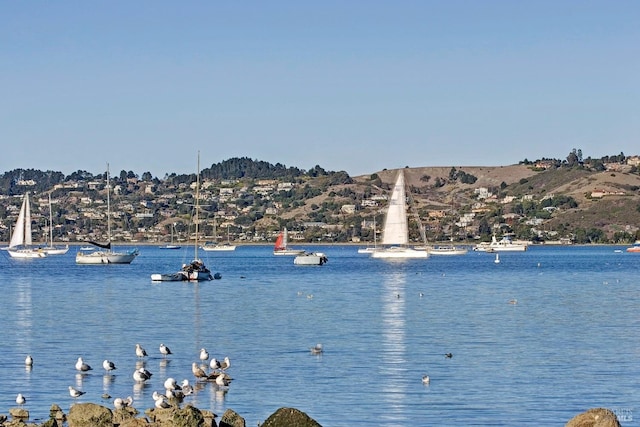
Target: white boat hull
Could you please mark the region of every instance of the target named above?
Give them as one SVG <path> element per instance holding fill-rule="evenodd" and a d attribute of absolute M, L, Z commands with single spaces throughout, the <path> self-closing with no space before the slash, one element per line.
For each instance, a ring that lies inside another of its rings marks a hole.
<path fill-rule="evenodd" d="M 48 255 L 63 255 L 67 253 L 69 249 L 69 247 L 67 246 L 63 248 L 49 247 L 42 248 L 43 251 Z"/>
<path fill-rule="evenodd" d="M 468 253 L 468 249 L 464 248 L 446 247 L 437 247 L 428 249 L 430 255 L 440 256 L 463 255 Z"/>
<path fill-rule="evenodd" d="M 301 249 L 300 250 L 296 249 L 284 249 L 282 250 L 274 250 L 273 253 L 274 255 L 285 256 L 295 256 L 303 254 L 305 251 Z"/>
<path fill-rule="evenodd" d="M 410 248 L 402 247 L 390 247 L 386 248 L 380 248 L 371 253 L 371 258 L 377 258 L 381 259 L 385 258 L 392 259 L 400 259 L 423 258 L 428 258 L 429 254 L 426 250 L 418 250 Z"/>
<path fill-rule="evenodd" d="M 47 256 L 46 252 L 39 249 L 8 249 L 7 251 L 12 258 L 30 259 L 35 258 L 43 258 Z"/>
<path fill-rule="evenodd" d="M 236 247 L 236 245 L 223 244 L 221 245 L 205 245 L 201 246 L 201 249 L 205 251 L 235 251 Z"/>
<path fill-rule="evenodd" d="M 84 265 L 93 265 L 116 264 L 130 264 L 139 253 L 136 251 L 122 253 L 103 251 L 93 251 L 95 252 L 87 253 L 79 252 L 76 256 L 76 263 Z"/>
<path fill-rule="evenodd" d="M 321 265 L 325 264 L 328 260 L 325 254 L 321 253 L 303 253 L 305 254 L 297 255 L 294 259 L 294 265 Z"/>

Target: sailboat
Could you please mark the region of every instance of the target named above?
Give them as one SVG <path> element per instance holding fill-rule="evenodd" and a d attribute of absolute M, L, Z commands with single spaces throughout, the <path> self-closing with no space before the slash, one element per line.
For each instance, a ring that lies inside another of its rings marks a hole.
<path fill-rule="evenodd" d="M 24 195 L 22 204 L 16 224 L 7 251 L 12 258 L 41 258 L 46 257 L 46 252 L 38 248 L 31 247 L 32 243 L 31 215 L 29 198 L 28 193 Z"/>
<path fill-rule="evenodd" d="M 170 244 L 165 245 L 160 247 L 160 249 L 179 249 L 182 247 L 179 245 L 175 245 L 174 242 L 174 234 L 175 224 L 172 224 L 171 229 L 171 240 Z"/>
<path fill-rule="evenodd" d="M 360 253 L 365 253 L 369 254 L 375 251 L 377 246 L 376 233 L 376 221 L 375 216 L 374 214 L 373 221 L 373 227 L 374 245 L 372 246 L 368 246 L 364 248 L 359 248 L 357 252 Z"/>
<path fill-rule="evenodd" d="M 111 249 L 111 224 L 110 201 L 110 190 L 111 188 L 109 170 L 109 166 L 107 163 L 106 187 L 107 185 L 107 229 L 108 241 L 105 245 L 95 242 L 90 243 L 105 250 L 96 250 L 88 252 L 81 250 L 76 254 L 76 263 L 86 265 L 121 264 L 130 264 L 139 253 L 137 249 L 121 252 L 116 252 Z"/>
<path fill-rule="evenodd" d="M 222 244 L 217 244 L 217 236 L 216 232 L 217 224 L 215 217 L 214 218 L 214 243 L 206 243 L 200 248 L 206 251 L 233 251 L 236 249 L 236 245 L 232 245 L 230 241 L 229 226 L 227 226 L 227 242 Z"/>
<path fill-rule="evenodd" d="M 58 247 L 54 246 L 53 241 L 53 222 L 52 209 L 51 194 L 49 194 L 49 242 L 48 246 L 43 247 L 42 250 L 46 252 L 47 255 L 63 255 L 67 253 L 70 247 L 67 245 L 64 247 Z"/>
<path fill-rule="evenodd" d="M 157 273 L 151 274 L 151 281 L 207 281 L 221 278 L 219 273 L 212 275 L 210 270 L 206 267 L 203 261 L 199 259 L 198 254 L 199 219 L 199 189 L 200 185 L 199 178 L 200 171 L 199 154 L 198 155 L 198 161 L 196 179 L 194 218 L 195 231 L 194 246 L 194 259 L 188 264 L 183 264 L 181 270 L 174 273 Z"/>
<path fill-rule="evenodd" d="M 287 255 L 294 256 L 302 254 L 305 252 L 304 249 L 294 249 L 288 247 L 288 232 L 286 227 L 284 227 L 283 231 L 279 233 L 275 242 L 273 254 L 276 255 Z"/>
<path fill-rule="evenodd" d="M 428 258 L 429 254 L 426 250 L 419 250 L 408 246 L 409 240 L 404 172 L 401 169 L 398 173 L 386 214 L 381 245 L 383 246 L 370 253 L 372 258 L 393 258 L 397 259 L 412 258 Z"/>

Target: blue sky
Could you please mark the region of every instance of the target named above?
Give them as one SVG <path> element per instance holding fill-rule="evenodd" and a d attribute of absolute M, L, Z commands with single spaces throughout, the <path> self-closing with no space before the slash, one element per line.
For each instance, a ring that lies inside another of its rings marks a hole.
<path fill-rule="evenodd" d="M 495 0 L 391 1 L 201 1 L 60 1 L 3 2 L 0 17 L 0 172 L 21 168 L 61 171 L 66 174 L 79 170 L 101 173 L 109 161 L 112 171 L 150 172 L 161 179 L 167 173 L 192 173 L 196 167 L 196 152 L 201 152 L 201 168 L 234 157 L 246 157 L 308 169 L 318 164 L 328 170 L 346 170 L 351 176 L 406 166 L 500 166 L 545 157 L 564 158 L 575 147 L 591 158 L 612 154 L 640 154 L 640 1 L 499 1 Z"/>

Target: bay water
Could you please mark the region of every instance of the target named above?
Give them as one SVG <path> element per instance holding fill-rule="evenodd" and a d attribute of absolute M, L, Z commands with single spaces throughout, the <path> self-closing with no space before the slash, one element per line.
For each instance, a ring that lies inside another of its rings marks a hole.
<path fill-rule="evenodd" d="M 150 274 L 174 272 L 193 258 L 193 247 L 170 251 L 144 245 L 131 265 L 76 265 L 74 248 L 67 255 L 34 260 L 15 260 L 0 254 L 0 331 L 0 413 L 7 414 L 19 392 L 25 395 L 32 422 L 44 422 L 54 402 L 66 412 L 76 402 L 93 402 L 112 407 L 113 398 L 131 396 L 138 411 L 153 407 L 152 391 L 164 392 L 163 381 L 169 377 L 196 383 L 190 367 L 204 347 L 215 359 L 230 358 L 232 383 L 227 389 L 203 382 L 185 401 L 218 414 L 232 408 L 254 426 L 281 407 L 295 407 L 325 426 L 532 425 L 562 425 L 575 415 L 592 407 L 607 407 L 617 413 L 623 425 L 636 425 L 640 419 L 640 303 L 638 299 L 640 254 L 625 253 L 624 247 L 531 247 L 524 253 L 500 253 L 500 264 L 492 254 L 471 251 L 463 256 L 434 256 L 425 260 L 386 261 L 359 254 L 355 246 L 299 246 L 324 252 L 330 260 L 325 266 L 294 266 L 292 257 L 274 256 L 269 246 L 239 246 L 235 252 L 199 252 L 201 259 L 223 279 L 198 283 L 169 282 L 151 283 Z M 154 376 L 144 385 L 134 383 L 132 372 L 142 363 Z M 94 369 L 83 374 L 73 368 L 79 356 Z M 150 355 L 142 361 L 135 356 L 135 343 L 140 343 Z M 108 374 L 101 368 L 104 358 L 114 361 L 118 369 Z M 77 400 L 68 396 L 69 385 L 87 392 Z M 157 348 L 164 342 L 174 353 L 165 359 Z M 325 349 L 321 355 L 311 354 L 310 348 L 320 342 Z M 34 359 L 33 369 L 25 369 L 24 358 L 30 354 Z M 431 377 L 428 385 L 422 383 L 423 374 Z"/>

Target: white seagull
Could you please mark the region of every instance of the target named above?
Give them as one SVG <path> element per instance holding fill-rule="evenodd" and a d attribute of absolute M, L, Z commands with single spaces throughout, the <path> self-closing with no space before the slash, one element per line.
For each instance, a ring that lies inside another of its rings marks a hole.
<path fill-rule="evenodd" d="M 427 375 L 423 375 L 422 379 L 422 383 L 426 385 L 428 385 L 430 382 L 430 377 Z"/>
<path fill-rule="evenodd" d="M 159 347 L 159 350 L 161 354 L 165 357 L 168 355 L 172 354 L 171 350 L 165 344 L 161 343 Z"/>
<path fill-rule="evenodd" d="M 150 372 L 143 368 L 138 368 L 140 369 L 135 370 L 133 374 L 133 379 L 137 382 L 139 383 L 144 382 L 151 378 L 152 374 Z"/>
<path fill-rule="evenodd" d="M 230 384 L 231 380 L 231 378 L 227 375 L 224 373 L 222 373 L 216 377 L 215 381 L 218 386 L 227 386 Z"/>
<path fill-rule="evenodd" d="M 189 380 L 188 379 L 184 379 L 181 384 L 181 387 L 184 395 L 189 395 L 193 393 L 193 387 L 189 384 Z"/>
<path fill-rule="evenodd" d="M 216 358 L 212 358 L 210 362 L 210 368 L 214 370 L 216 370 L 220 369 L 221 365 L 221 364 Z"/>
<path fill-rule="evenodd" d="M 84 362 L 82 358 L 83 357 L 79 357 L 75 365 L 75 369 L 79 371 L 84 372 L 91 370 L 92 370 L 91 366 L 85 363 Z"/>
<path fill-rule="evenodd" d="M 85 394 L 86 392 L 78 390 L 71 386 L 68 387 L 70 396 L 74 398 L 74 399 L 79 397 Z"/>
<path fill-rule="evenodd" d="M 310 351 L 311 353 L 316 355 L 324 353 L 323 352 L 323 346 L 320 342 L 310 349 Z"/>
<path fill-rule="evenodd" d="M 114 362 L 108 360 L 104 360 L 102 364 L 103 367 L 107 373 L 108 373 L 113 370 L 117 369 L 114 363 Z"/>
<path fill-rule="evenodd" d="M 117 409 L 121 409 L 132 405 L 133 401 L 133 397 L 129 396 L 125 399 L 121 398 L 118 398 L 114 399 L 114 407 Z"/>
<path fill-rule="evenodd" d="M 25 359 L 25 365 L 29 367 L 32 366 L 33 366 L 33 359 L 31 355 L 27 355 Z"/>
<path fill-rule="evenodd" d="M 209 354 L 205 348 L 202 348 L 200 351 L 199 357 L 201 361 L 205 361 L 209 359 Z"/>
<path fill-rule="evenodd" d="M 174 378 L 170 377 L 166 379 L 164 383 L 164 388 L 167 390 L 180 390 L 181 388 L 177 383 L 177 382 Z"/>
<path fill-rule="evenodd" d="M 139 358 L 146 357 L 147 355 L 147 353 L 143 347 L 138 343 L 136 343 L 136 356 Z"/>
<path fill-rule="evenodd" d="M 22 407 L 25 404 L 26 400 L 24 396 L 20 393 L 19 393 L 16 398 L 16 403 Z"/>

